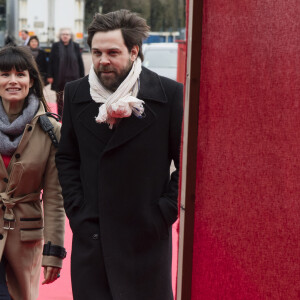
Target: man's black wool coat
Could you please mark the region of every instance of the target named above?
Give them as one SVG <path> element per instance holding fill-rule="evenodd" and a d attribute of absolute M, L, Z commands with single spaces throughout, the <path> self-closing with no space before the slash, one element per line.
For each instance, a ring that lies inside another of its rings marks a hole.
<path fill-rule="evenodd" d="M 171 282 L 171 255 L 172 249 L 171 226 L 177 218 L 177 204 L 181 131 L 183 107 L 183 94 L 182 85 L 143 68 L 140 78 L 140 86 L 138 98 L 144 101 L 145 113 L 143 118 L 131 117 L 122 119 L 116 128 L 111 131 L 106 124 L 98 124 L 95 120 L 100 104 L 95 103 L 90 97 L 88 76 L 67 84 L 65 91 L 65 100 L 61 140 L 56 158 L 60 182 L 62 186 L 66 213 L 73 231 L 72 268 L 72 282 L 74 299 L 100 299 L 103 280 L 97 275 L 100 267 L 104 270 L 112 296 L 114 300 L 173 300 Z M 170 160 L 174 160 L 176 171 L 170 176 Z M 98 261 L 101 255 L 102 265 Z"/>

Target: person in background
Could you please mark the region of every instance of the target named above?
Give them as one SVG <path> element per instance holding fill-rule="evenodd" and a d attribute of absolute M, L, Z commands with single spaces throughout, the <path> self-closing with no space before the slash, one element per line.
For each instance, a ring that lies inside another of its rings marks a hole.
<path fill-rule="evenodd" d="M 149 30 L 145 20 L 136 14 L 123 9 L 106 14 L 96 14 L 88 30 L 88 45 L 90 46 L 93 63 L 88 76 L 67 84 L 65 90 L 65 102 L 62 126 L 62 135 L 56 157 L 57 166 L 64 199 L 64 205 L 73 234 L 71 265 L 71 273 L 73 296 L 75 300 L 113 300 L 173 300 L 171 280 L 172 242 L 172 225 L 177 219 L 178 209 L 177 205 L 182 116 L 183 110 L 183 85 L 161 76 L 141 66 L 143 58 L 142 41 L 148 36 Z M 174 160 L 175 169 L 170 176 L 170 165 Z"/>
<path fill-rule="evenodd" d="M 48 81 L 51 85 L 52 90 L 56 91 L 57 103 L 57 111 L 60 116 L 62 116 L 63 108 L 63 94 L 64 88 L 66 83 L 80 78 L 84 76 L 84 67 L 79 45 L 79 44 L 72 41 L 72 34 L 70 29 L 66 28 L 60 29 L 59 38 L 60 40 L 52 45 L 51 51 L 49 59 L 48 70 Z"/>
<path fill-rule="evenodd" d="M 29 40 L 28 47 L 29 45 L 32 54 L 35 59 L 36 62 L 40 73 L 42 77 L 44 85 L 48 84 L 47 83 L 47 74 L 48 68 L 47 57 L 45 51 L 39 47 L 39 40 L 37 36 L 31 36 Z"/>
<path fill-rule="evenodd" d="M 5 38 L 4 43 L 6 45 L 10 45 L 15 46 L 17 45 L 15 39 L 12 35 L 7 34 Z"/>
<path fill-rule="evenodd" d="M 26 300 L 34 300 L 38 298 L 39 282 L 41 266 L 44 266 L 44 284 L 51 283 L 58 278 L 66 252 L 63 246 L 65 217 L 61 192 L 55 162 L 56 147 L 48 134 L 42 127 L 42 120 L 50 122 L 54 134 L 58 140 L 60 136 L 60 123 L 53 118 L 46 115 L 48 108 L 43 93 L 43 84 L 35 61 L 28 47 L 6 46 L 0 50 L 0 203 L 0 291 L 1 299 Z"/>
<path fill-rule="evenodd" d="M 23 29 L 21 32 L 22 45 L 25 46 L 27 46 L 30 38 L 29 33 L 28 31 Z"/>

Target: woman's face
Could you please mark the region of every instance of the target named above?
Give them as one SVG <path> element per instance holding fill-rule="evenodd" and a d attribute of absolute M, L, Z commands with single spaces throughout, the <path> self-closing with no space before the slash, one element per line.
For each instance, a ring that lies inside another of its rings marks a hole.
<path fill-rule="evenodd" d="M 30 42 L 29 46 L 34 49 L 38 47 L 39 43 L 38 42 L 36 39 L 32 39 Z"/>
<path fill-rule="evenodd" d="M 0 95 L 3 101 L 9 102 L 13 102 L 24 101 L 27 96 L 29 92 L 29 88 L 33 86 L 33 81 L 30 77 L 28 70 L 21 71 L 19 72 L 14 69 L 11 70 L 6 72 L 0 70 Z"/>

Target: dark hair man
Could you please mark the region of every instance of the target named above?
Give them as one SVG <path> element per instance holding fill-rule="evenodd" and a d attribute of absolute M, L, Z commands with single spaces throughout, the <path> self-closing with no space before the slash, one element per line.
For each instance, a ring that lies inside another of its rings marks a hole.
<path fill-rule="evenodd" d="M 141 46 L 143 39 L 147 37 L 149 30 L 145 20 L 137 15 L 126 10 L 120 10 L 102 15 L 97 13 L 88 29 L 88 40 L 91 50 L 93 64 L 87 77 L 67 84 L 65 90 L 65 101 L 61 140 L 56 158 L 60 182 L 62 186 L 66 212 L 73 232 L 73 239 L 71 265 L 72 286 L 74 299 L 129 300 L 173 300 L 171 282 L 171 257 L 172 247 L 171 226 L 177 218 L 178 171 L 179 165 L 182 113 L 182 84 L 160 76 L 140 66 L 143 58 Z M 170 177 L 170 164 L 173 159 L 176 169 Z"/>

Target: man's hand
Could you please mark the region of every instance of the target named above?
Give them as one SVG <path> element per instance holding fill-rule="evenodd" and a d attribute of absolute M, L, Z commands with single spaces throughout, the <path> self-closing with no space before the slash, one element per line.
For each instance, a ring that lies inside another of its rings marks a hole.
<path fill-rule="evenodd" d="M 61 268 L 55 267 L 45 266 L 44 269 L 44 282 L 43 280 L 42 284 L 48 284 L 53 282 L 58 278 L 60 277 L 60 272 Z"/>
<path fill-rule="evenodd" d="M 52 77 L 48 77 L 50 78 L 47 78 L 47 82 L 50 84 L 54 83 L 53 82 L 53 78 Z"/>

